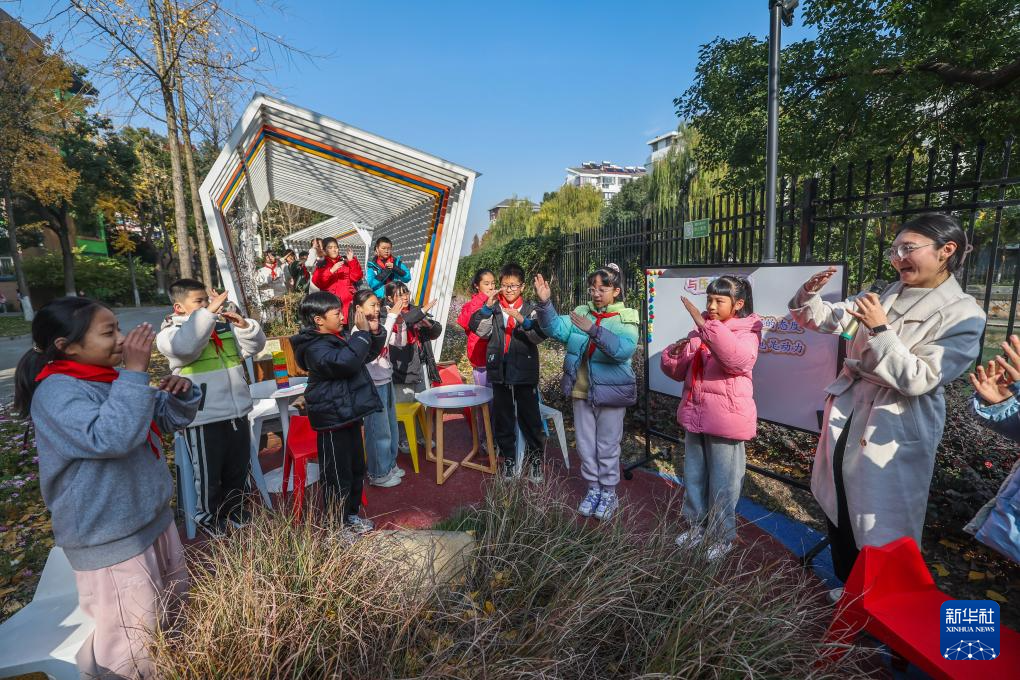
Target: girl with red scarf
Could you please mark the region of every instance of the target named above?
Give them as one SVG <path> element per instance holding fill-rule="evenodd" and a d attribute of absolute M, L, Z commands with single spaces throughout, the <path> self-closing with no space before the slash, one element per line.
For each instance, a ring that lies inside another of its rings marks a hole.
<path fill-rule="evenodd" d="M 588 275 L 590 303 L 574 308 L 568 315 L 558 315 L 551 299 L 551 287 L 540 274 L 535 278 L 535 289 L 540 302 L 538 309 L 539 321 L 545 333 L 566 346 L 561 387 L 563 394 L 572 401 L 578 453 L 581 460 L 581 474 L 590 488 L 577 509 L 580 514 L 602 520 L 610 519 L 620 505 L 616 489 L 619 482 L 621 445 L 626 409 L 637 402 L 636 378 L 630 362 L 637 345 L 640 318 L 637 311 L 627 307 L 622 298 L 623 275 L 616 264 L 610 263 Z"/>
<path fill-rule="evenodd" d="M 53 301 L 37 313 L 32 326 L 33 346 L 18 363 L 15 379 L 15 406 L 23 417 L 30 415 L 35 426 L 42 496 L 51 514 L 55 541 L 63 550 L 75 574 L 80 607 L 95 622 L 95 629 L 76 655 L 81 676 L 154 677 L 155 671 L 145 641 L 151 630 L 167 623 L 188 587 L 184 553 L 169 504 L 174 487 L 159 435 L 186 427 L 197 412 L 203 394 L 185 377 L 169 375 L 151 387 L 147 371 L 156 333 L 145 323 L 124 336 L 112 311 L 88 298 L 63 298 Z"/>
<path fill-rule="evenodd" d="M 363 272 L 352 248 L 348 247 L 345 256 L 341 255 L 337 238 L 328 238 L 323 241 L 324 253 L 325 257 L 317 261 L 315 270 L 312 277 L 312 283 L 319 290 L 332 293 L 340 299 L 343 305 L 342 311 L 345 321 L 349 313 L 349 309 L 359 284 L 363 277 Z"/>
<path fill-rule="evenodd" d="M 265 302 L 270 299 L 287 294 L 287 287 L 285 275 L 286 265 L 282 264 L 270 250 L 264 254 L 263 265 L 256 273 L 256 278 L 260 293 L 261 302 Z"/>
<path fill-rule="evenodd" d="M 496 289 L 495 274 L 485 267 L 477 271 L 472 279 L 471 290 L 473 296 L 462 308 L 456 322 L 465 330 L 467 338 L 467 355 L 473 370 L 473 380 L 476 385 L 487 386 L 486 373 L 486 354 L 488 339 L 480 337 L 470 329 L 471 316 L 489 301 L 491 295 Z"/>

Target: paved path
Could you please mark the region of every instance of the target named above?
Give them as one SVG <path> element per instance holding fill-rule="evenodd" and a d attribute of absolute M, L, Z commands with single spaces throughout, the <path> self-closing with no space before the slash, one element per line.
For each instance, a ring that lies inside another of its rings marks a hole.
<path fill-rule="evenodd" d="M 31 338 L 29 334 L 12 338 L 0 338 L 0 403 L 9 403 L 13 397 L 14 387 L 13 379 L 16 366 L 23 354 L 31 348 Z M 119 320 L 122 330 L 126 331 L 143 322 L 149 322 L 158 328 L 169 308 L 165 306 L 158 307 L 122 308 L 114 310 Z"/>

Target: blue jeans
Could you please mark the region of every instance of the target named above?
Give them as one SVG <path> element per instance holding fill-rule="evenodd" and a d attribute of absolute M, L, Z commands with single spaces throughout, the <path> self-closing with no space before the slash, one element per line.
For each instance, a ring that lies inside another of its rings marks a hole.
<path fill-rule="evenodd" d="M 369 477 L 379 479 L 387 475 L 395 467 L 399 438 L 398 425 L 396 416 L 394 388 L 391 382 L 384 385 L 375 385 L 383 405 L 382 411 L 370 414 L 364 420 L 365 436 L 368 472 Z"/>
<path fill-rule="evenodd" d="M 736 537 L 736 507 L 740 497 L 746 462 L 744 442 L 704 434 L 688 432 L 685 438 L 684 465 L 684 478 L 685 490 L 682 508 L 683 515 L 691 524 L 703 526 L 716 540 L 733 541 Z"/>

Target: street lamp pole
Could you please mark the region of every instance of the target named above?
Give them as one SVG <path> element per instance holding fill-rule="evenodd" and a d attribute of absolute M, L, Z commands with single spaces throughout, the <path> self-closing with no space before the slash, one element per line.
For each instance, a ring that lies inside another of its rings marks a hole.
<path fill-rule="evenodd" d="M 799 4 L 798 0 L 769 0 L 770 11 L 768 97 L 766 192 L 766 217 L 764 262 L 776 262 L 776 195 L 778 155 L 779 71 L 780 48 L 782 24 L 792 26 L 793 10 Z"/>

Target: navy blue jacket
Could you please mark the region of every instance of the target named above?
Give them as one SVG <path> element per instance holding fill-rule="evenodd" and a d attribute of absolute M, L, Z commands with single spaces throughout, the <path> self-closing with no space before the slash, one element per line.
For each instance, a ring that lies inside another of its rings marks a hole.
<path fill-rule="evenodd" d="M 332 430 L 359 423 L 368 415 L 382 410 L 382 403 L 366 367 L 367 363 L 375 359 L 385 346 L 386 334 L 382 331 L 376 334 L 366 331 L 356 331 L 351 335 L 345 329 L 339 336 L 310 329 L 304 329 L 290 339 L 298 365 L 309 373 L 309 380 L 304 396 L 310 424 L 314 430 Z"/>
<path fill-rule="evenodd" d="M 539 324 L 536 307 L 526 301 L 520 310 L 525 323 L 516 325 L 512 331 L 508 350 L 504 354 L 505 340 L 505 329 L 502 312 L 498 307 L 494 310 L 484 304 L 469 320 L 469 328 L 481 338 L 489 338 L 486 354 L 487 374 L 487 382 L 495 384 L 518 385 L 537 385 L 539 381 L 539 355 L 538 346 L 547 336 Z"/>

